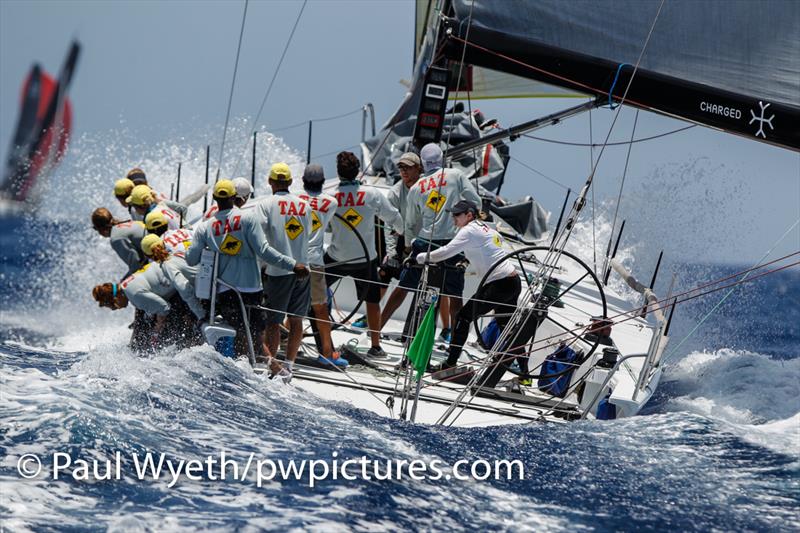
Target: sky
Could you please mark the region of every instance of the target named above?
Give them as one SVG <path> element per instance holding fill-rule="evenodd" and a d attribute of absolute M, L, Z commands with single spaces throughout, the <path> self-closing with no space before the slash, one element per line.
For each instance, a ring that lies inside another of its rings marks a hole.
<path fill-rule="evenodd" d="M 218 160 L 244 5 L 244 1 L 102 2 L 0 0 L 0 157 L 5 158 L 17 117 L 20 85 L 35 60 L 53 74 L 59 69 L 71 39 L 78 38 L 84 47 L 70 94 L 74 105 L 74 133 L 99 137 L 111 131 L 145 145 L 171 139 L 177 142 L 194 131 L 208 132 L 203 143 L 212 144 L 212 159 Z M 608 147 L 602 155 L 595 180 L 596 213 L 611 219 L 623 172 L 626 178 L 619 213 L 629 221 L 625 231 L 651 253 L 661 247 L 677 259 L 745 263 L 757 261 L 800 216 L 800 154 L 699 127 L 656 140 L 633 145 L 626 169 L 627 147 Z M 407 89 L 399 81 L 410 78 L 412 68 L 414 4 L 411 0 L 348 1 L 309 0 L 257 125 L 282 136 L 288 145 L 305 154 L 307 126 L 283 127 L 356 111 L 367 102 L 374 103 L 379 127 L 398 106 Z M 227 173 L 245 149 L 244 132 L 249 131 L 302 5 L 301 1 L 250 1 L 248 9 L 231 112 L 232 124 L 252 121 L 228 135 L 222 167 Z M 512 199 L 531 194 L 557 216 L 567 187 L 579 190 L 598 151 L 523 138 L 514 142 L 504 195 Z M 361 137 L 361 115 L 357 112 L 339 119 L 314 123 L 311 156 L 333 176 L 335 151 L 357 145 Z M 525 121 L 574 105 L 576 100 L 551 99 L 472 102 L 489 117 L 497 117 L 504 126 Z M 606 138 L 614 112 L 603 108 L 571 119 L 556 127 L 538 131 L 534 135 L 553 140 L 581 142 Z M 642 112 L 637 119 L 635 138 L 672 131 L 687 125 L 678 121 Z M 629 140 L 636 111 L 623 108 L 609 140 Z M 800 249 L 800 231 L 797 227 L 777 245 L 772 257 Z"/>

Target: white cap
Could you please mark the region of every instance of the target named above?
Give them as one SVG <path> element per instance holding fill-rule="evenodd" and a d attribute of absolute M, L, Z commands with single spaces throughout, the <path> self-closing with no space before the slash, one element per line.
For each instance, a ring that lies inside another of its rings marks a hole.
<path fill-rule="evenodd" d="M 249 199 L 251 194 L 253 190 L 250 181 L 243 177 L 239 177 L 232 180 L 236 191 L 236 196 L 245 199 Z"/>
<path fill-rule="evenodd" d="M 443 153 L 438 144 L 434 143 L 424 145 L 420 153 L 420 157 L 424 170 L 426 173 L 436 169 L 443 167 Z"/>

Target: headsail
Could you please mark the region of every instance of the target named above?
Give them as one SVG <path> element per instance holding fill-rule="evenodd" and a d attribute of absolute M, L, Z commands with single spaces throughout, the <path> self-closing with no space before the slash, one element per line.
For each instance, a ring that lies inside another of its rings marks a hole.
<path fill-rule="evenodd" d="M 80 50 L 80 44 L 73 42 L 56 81 L 37 64 L 33 66 L 23 86 L 21 108 L 16 131 L 12 139 L 2 183 L 0 187 L 0 198 L 23 205 L 26 201 L 29 205 L 34 203 L 36 182 L 46 177 L 63 156 L 67 148 L 71 129 L 72 115 L 71 104 L 67 95 Z"/>
<path fill-rule="evenodd" d="M 437 32 L 445 42 L 444 53 L 448 59 L 495 70 L 556 85 L 619 102 L 627 85 L 655 19 L 655 26 L 626 99 L 626 104 L 720 129 L 795 150 L 800 150 L 800 41 L 800 3 L 790 0 L 766 0 L 757 2 L 672 0 L 665 2 L 657 19 L 659 0 L 601 0 L 564 2 L 553 0 L 491 2 L 484 0 L 451 0 L 445 3 L 445 21 Z"/>

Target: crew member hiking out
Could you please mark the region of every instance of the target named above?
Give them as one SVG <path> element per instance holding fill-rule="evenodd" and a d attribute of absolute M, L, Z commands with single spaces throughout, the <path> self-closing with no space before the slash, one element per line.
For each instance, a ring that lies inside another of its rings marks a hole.
<path fill-rule="evenodd" d="M 148 232 L 161 238 L 168 252 L 173 253 L 186 252 L 191 244 L 193 236 L 193 230 L 189 228 L 169 229 L 168 220 L 161 210 L 157 209 L 150 212 L 145 218 L 145 226 Z"/>
<path fill-rule="evenodd" d="M 120 221 L 114 218 L 109 210 L 103 206 L 94 210 L 91 216 L 92 226 L 103 237 L 110 238 L 112 248 L 127 266 L 127 271 L 121 279 L 128 277 L 146 263 L 146 259 L 141 250 L 141 242 L 145 234 L 145 225 L 139 221 Z"/>
<path fill-rule="evenodd" d="M 341 357 L 338 352 L 334 352 L 331 341 L 331 328 L 328 301 L 327 286 L 325 282 L 325 271 L 323 255 L 324 235 L 335 214 L 338 205 L 335 197 L 322 192 L 323 185 L 325 180 L 323 166 L 312 164 L 306 167 L 302 178 L 304 191 L 298 196 L 307 202 L 312 212 L 312 223 L 310 233 L 308 257 L 311 272 L 310 277 L 310 287 L 312 312 L 320 341 L 320 362 L 331 364 L 342 367 L 348 366 L 348 361 Z"/>
<path fill-rule="evenodd" d="M 274 163 L 267 178 L 273 194 L 260 200 L 256 205 L 257 217 L 270 244 L 280 253 L 293 258 L 299 264 L 307 264 L 310 233 L 312 226 L 311 210 L 307 203 L 299 197 L 288 191 L 292 183 L 291 170 L 286 163 Z M 286 368 L 291 374 L 302 338 L 302 321 L 308 312 L 310 301 L 308 276 L 297 276 L 292 269 L 268 263 L 265 270 L 264 290 L 266 313 L 266 328 L 263 344 L 264 351 L 272 357 L 277 357 L 280 340 L 280 325 L 288 315 L 289 336 L 286 348 Z"/>
<path fill-rule="evenodd" d="M 502 330 L 515 310 L 521 287 L 520 279 L 513 265 L 507 260 L 503 260 L 491 273 L 484 284 L 467 302 L 461 309 L 456 317 L 448 357 L 439 370 L 445 370 L 456 366 L 464 344 L 467 339 L 470 325 L 475 318 L 494 310 L 498 327 Z M 460 201 L 450 210 L 455 225 L 459 228 L 458 232 L 449 244 L 431 251 L 429 257 L 426 251 L 420 252 L 414 257 L 417 263 L 422 264 L 427 260 L 432 263 L 444 261 L 463 252 L 481 279 L 487 273 L 491 266 L 505 257 L 506 253 L 503 249 L 503 239 L 497 231 L 477 219 L 478 211 L 477 205 L 470 201 Z M 520 368 L 527 372 L 527 363 Z"/>
<path fill-rule="evenodd" d="M 140 215 L 144 217 L 153 210 L 158 209 L 162 211 L 168 220 L 169 225 L 169 229 L 179 229 L 182 225 L 182 221 L 185 217 L 187 212 L 187 207 L 180 203 L 167 200 L 157 201 L 154 191 L 147 185 L 137 185 L 132 190 L 126 201 Z"/>
<path fill-rule="evenodd" d="M 186 261 L 191 266 L 199 264 L 204 248 L 218 253 L 218 291 L 217 298 L 218 310 L 231 326 L 237 330 L 235 345 L 238 354 L 247 355 L 244 324 L 237 296 L 229 287 L 234 287 L 240 292 L 246 305 L 256 306 L 261 303 L 263 293 L 261 275 L 258 262 L 259 258 L 267 263 L 293 272 L 301 276 L 307 275 L 308 271 L 304 265 L 270 247 L 252 205 L 239 209 L 234 204 L 236 192 L 233 182 L 229 180 L 220 180 L 214 185 L 213 196 L 220 210 L 209 220 L 200 225 L 195 232 L 193 241 L 186 255 Z M 250 313 L 250 330 L 255 337 L 263 331 L 263 313 L 254 309 Z M 274 373 L 281 369 L 278 365 L 272 369 Z"/>
<path fill-rule="evenodd" d="M 340 181 L 334 193 L 337 203 L 336 213 L 350 224 L 338 220 L 332 221 L 330 226 L 332 233 L 331 242 L 325 257 L 326 282 L 329 286 L 345 276 L 354 278 L 358 297 L 366 301 L 368 323 L 371 345 L 367 355 L 373 357 L 385 357 L 386 355 L 380 345 L 380 284 L 378 280 L 378 263 L 374 231 L 373 217 L 377 216 L 391 229 L 402 234 L 403 228 L 401 215 L 377 189 L 361 185 L 358 179 L 360 163 L 357 157 L 351 152 L 344 151 L 337 154 L 337 170 Z M 358 231 L 368 250 L 368 262 L 358 261 L 363 255 L 363 248 L 353 229 Z"/>
<path fill-rule="evenodd" d="M 127 178 L 123 178 L 116 181 L 114 185 L 114 196 L 123 208 L 127 211 L 132 220 L 137 220 L 141 221 L 144 217 L 137 212 L 132 206 L 128 204 L 127 199 L 135 186 L 134 182 Z"/>
<path fill-rule="evenodd" d="M 194 279 L 194 270 L 187 266 L 180 257 L 171 258 L 158 237 L 151 234 L 142 239 L 142 249 L 146 256 L 153 256 L 154 262 L 148 264 L 125 279 L 120 284 L 104 284 L 96 286 L 93 290 L 93 296 L 101 307 L 105 306 L 117 309 L 127 306 L 128 301 L 137 308 L 136 318 L 133 325 L 134 333 L 132 348 L 138 351 L 159 348 L 173 343 L 183 348 L 203 342 L 196 326 L 206 313 L 194 295 L 194 289 L 190 279 Z M 119 289 L 124 295 L 124 299 L 118 295 Z M 113 289 L 109 295 L 109 285 Z M 168 267 L 163 263 L 171 263 Z"/>
<path fill-rule="evenodd" d="M 423 147 L 420 154 L 425 173 L 408 191 L 404 225 L 404 235 L 417 237 L 410 244 L 406 238 L 406 252 L 412 257 L 429 249 L 434 250 L 449 243 L 456 233 L 456 226 L 453 220 L 448 214 L 448 210 L 461 200 L 468 200 L 479 206 L 480 198 L 471 182 L 457 169 L 443 168 L 443 152 L 437 144 L 431 143 Z M 460 259 L 454 255 L 447 258 L 444 264 L 450 268 L 432 269 L 428 282 L 429 286 L 439 287 L 443 295 L 450 296 L 450 314 L 452 323 L 461 308 L 461 297 L 464 286 L 464 271 L 455 267 Z M 416 290 L 420 284 L 421 268 L 408 266 L 401 271 L 399 287 L 404 291 L 394 291 L 383 309 L 382 323 L 386 322 L 401 304 L 405 297 L 405 292 Z"/>

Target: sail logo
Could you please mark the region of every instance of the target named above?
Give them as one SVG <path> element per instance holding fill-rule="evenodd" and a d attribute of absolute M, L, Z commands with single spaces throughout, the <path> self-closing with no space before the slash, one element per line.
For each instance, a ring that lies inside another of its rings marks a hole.
<path fill-rule="evenodd" d="M 715 114 L 730 118 L 736 119 L 737 120 L 742 118 L 742 113 L 739 109 L 711 103 L 703 101 L 700 105 L 700 110 L 707 113 Z"/>
<path fill-rule="evenodd" d="M 760 136 L 766 140 L 766 135 L 764 132 L 764 125 L 767 124 L 772 131 L 774 129 L 771 121 L 775 118 L 775 114 L 772 114 L 768 120 L 764 118 L 766 109 L 770 106 L 770 103 L 765 104 L 761 101 L 759 101 L 760 111 L 760 115 L 758 118 L 755 113 L 751 108 L 750 112 L 752 117 L 749 123 L 750 124 L 757 121 L 759 125 L 759 128 L 755 135 L 756 137 Z"/>
<path fill-rule="evenodd" d="M 301 222 L 297 218 L 293 216 L 286 222 L 285 227 L 286 232 L 288 237 L 292 240 L 294 240 L 303 232 L 304 228 Z"/>

